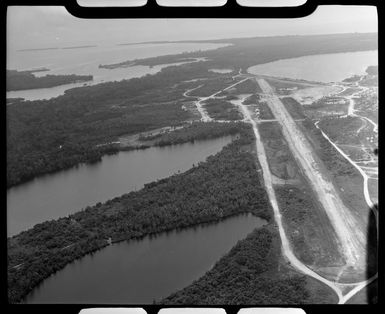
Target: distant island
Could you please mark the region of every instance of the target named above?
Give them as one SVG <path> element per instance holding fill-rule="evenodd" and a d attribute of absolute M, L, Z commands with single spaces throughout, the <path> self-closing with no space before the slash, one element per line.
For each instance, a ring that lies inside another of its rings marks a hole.
<path fill-rule="evenodd" d="M 47 88 L 67 84 L 72 83 L 88 81 L 93 80 L 93 75 L 77 75 L 73 74 L 67 75 L 46 75 L 41 77 L 37 77 L 32 73 L 42 71 L 48 71 L 48 69 L 42 68 L 40 69 L 23 71 L 11 70 L 7 70 L 7 85 L 6 90 L 8 91 L 29 90 L 27 89 Z"/>
<path fill-rule="evenodd" d="M 84 45 L 80 46 L 73 46 L 63 47 L 60 49 L 75 49 L 90 48 L 97 47 L 97 45 Z"/>
<path fill-rule="evenodd" d="M 39 48 L 30 48 L 22 49 L 16 50 L 20 52 L 33 51 L 39 51 L 50 50 L 67 49 L 73 49 L 88 48 L 97 47 L 97 45 L 82 45 L 78 46 L 74 46 L 62 47 L 57 47 Z"/>
<path fill-rule="evenodd" d="M 111 69 L 121 68 L 130 67 L 135 65 L 135 62 L 131 61 L 126 61 L 122 62 L 113 64 L 99 64 L 98 68 Z"/>
<path fill-rule="evenodd" d="M 52 50 L 56 50 L 61 48 L 58 47 L 50 47 L 46 48 L 36 48 L 20 49 L 16 51 L 20 51 L 23 52 L 26 51 L 37 51 Z"/>
<path fill-rule="evenodd" d="M 98 66 L 99 68 L 110 69 L 123 68 L 130 67 L 136 65 L 136 60 L 130 61 L 132 60 L 128 60 L 123 62 L 111 64 L 104 64 L 106 65 L 101 64 Z M 164 64 L 169 64 L 183 62 L 193 62 L 197 61 L 198 58 L 180 58 L 175 60 L 173 59 L 166 60 Z M 151 68 L 154 65 L 150 65 Z"/>
<path fill-rule="evenodd" d="M 49 71 L 49 69 L 45 67 L 39 67 L 41 68 L 37 68 L 29 70 L 25 70 L 22 72 L 28 72 L 32 73 L 39 72 Z"/>

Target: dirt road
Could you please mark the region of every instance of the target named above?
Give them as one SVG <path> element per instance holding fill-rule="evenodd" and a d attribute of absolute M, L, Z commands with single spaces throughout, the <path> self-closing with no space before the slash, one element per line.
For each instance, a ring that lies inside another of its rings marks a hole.
<path fill-rule="evenodd" d="M 343 298 L 342 291 L 336 283 L 326 279 L 321 276 L 309 268 L 296 257 L 292 249 L 283 226 L 282 220 L 282 216 L 279 209 L 278 203 L 273 186 L 273 181 L 266 155 L 263 143 L 260 136 L 257 126 L 257 122 L 251 117 L 251 114 L 247 107 L 241 102 L 235 103 L 238 105 L 241 111 L 244 116 L 244 120 L 252 125 L 256 140 L 257 156 L 262 169 L 265 188 L 269 198 L 270 203 L 273 209 L 275 220 L 277 224 L 282 246 L 283 255 L 287 258 L 291 265 L 303 273 L 316 279 L 322 282 L 331 288 L 337 295 L 339 299 L 339 303 Z"/>
<path fill-rule="evenodd" d="M 317 121 L 315 124 L 318 129 L 320 129 L 321 132 L 324 138 L 328 140 L 333 147 L 347 160 L 359 171 L 363 178 L 363 192 L 365 199 L 366 202 L 370 209 L 374 207 L 374 205 L 371 199 L 368 186 L 368 181 L 369 177 L 366 172 L 362 169 L 363 167 L 358 166 L 356 162 L 355 162 L 346 154 L 332 141 L 330 139 L 319 127 Z M 379 226 L 378 223 L 378 213 L 376 210 L 373 210 L 376 220 L 377 231 Z"/>
<path fill-rule="evenodd" d="M 201 121 L 206 122 L 214 121 L 213 120 L 208 114 L 205 108 L 203 108 L 202 103 L 205 101 L 215 97 L 217 95 L 227 90 L 232 88 L 237 85 L 249 79 L 250 78 L 246 78 L 244 79 L 239 81 L 225 88 L 220 90 L 209 96 L 205 97 L 199 97 L 198 96 L 199 100 L 195 102 L 197 109 L 201 115 Z M 184 96 L 189 97 L 187 94 L 189 92 L 200 87 L 199 85 L 198 87 L 187 91 L 184 94 Z M 240 75 L 237 75 L 233 77 L 236 77 Z"/>
<path fill-rule="evenodd" d="M 354 269 L 363 271 L 365 270 L 366 248 L 366 235 L 363 227 L 356 220 L 350 211 L 344 204 L 340 198 L 338 193 L 332 183 L 325 176 L 319 166 L 319 162 L 313 151 L 312 147 L 305 136 L 298 127 L 295 122 L 286 109 L 279 98 L 275 95 L 273 90 L 267 82 L 263 79 L 259 79 L 258 82 L 265 95 L 267 95 L 267 102 L 272 112 L 281 125 L 283 134 L 294 156 L 307 178 L 310 185 L 320 201 L 334 228 L 338 237 L 340 244 L 340 250 L 343 254 L 345 258 L 347 266 L 353 267 Z"/>
<path fill-rule="evenodd" d="M 302 273 L 320 281 L 331 288 L 335 292 L 338 297 L 338 303 L 341 304 L 345 303 L 353 296 L 360 291 L 366 286 L 378 278 L 377 274 L 370 278 L 361 282 L 347 283 L 339 283 L 335 281 L 328 280 L 309 268 L 296 257 L 288 239 L 282 222 L 282 218 L 273 186 L 273 178 L 268 163 L 263 143 L 260 136 L 257 125 L 257 120 L 253 119 L 250 111 L 247 106 L 242 103 L 244 102 L 236 102 L 235 105 L 237 105 L 244 116 L 244 121 L 252 125 L 256 140 L 257 155 L 262 171 L 265 186 L 274 214 L 274 218 L 277 224 L 282 246 L 282 253 L 292 266 Z"/>

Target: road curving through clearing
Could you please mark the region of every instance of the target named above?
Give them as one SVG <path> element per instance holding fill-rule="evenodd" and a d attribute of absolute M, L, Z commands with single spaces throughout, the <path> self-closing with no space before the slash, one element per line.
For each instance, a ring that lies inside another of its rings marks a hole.
<path fill-rule="evenodd" d="M 263 178 L 266 189 L 274 214 L 275 221 L 277 223 L 282 246 L 282 252 L 292 266 L 301 272 L 323 283 L 332 289 L 338 297 L 338 304 L 344 304 L 354 295 L 360 291 L 366 286 L 375 280 L 379 276 L 377 274 L 367 280 L 351 283 L 341 283 L 334 281 L 328 280 L 309 268 L 296 257 L 291 247 L 282 223 L 282 216 L 280 212 L 272 182 L 272 175 L 271 175 L 263 143 L 258 130 L 257 123 L 251 116 L 250 112 L 244 104 L 239 102 L 240 103 L 236 103 L 243 114 L 245 118 L 245 121 L 251 124 L 256 138 L 257 156 L 262 169 Z M 345 293 L 348 289 L 349 291 Z"/>

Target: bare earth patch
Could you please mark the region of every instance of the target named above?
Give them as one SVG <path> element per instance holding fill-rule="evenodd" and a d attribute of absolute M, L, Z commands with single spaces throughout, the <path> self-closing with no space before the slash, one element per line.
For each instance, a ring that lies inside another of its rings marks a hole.
<path fill-rule="evenodd" d="M 290 94 L 290 96 L 297 100 L 297 101 L 303 105 L 309 105 L 323 97 L 335 94 L 341 91 L 341 88 L 336 86 L 326 85 L 320 85 L 320 86 L 301 89 L 295 91 Z"/>

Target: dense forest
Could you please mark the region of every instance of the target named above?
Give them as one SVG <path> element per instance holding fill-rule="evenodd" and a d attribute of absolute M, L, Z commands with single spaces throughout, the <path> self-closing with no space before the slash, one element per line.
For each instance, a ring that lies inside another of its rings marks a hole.
<path fill-rule="evenodd" d="M 93 80 L 93 75 L 77 75 L 73 74 L 69 75 L 47 75 L 38 77 L 33 74 L 34 71 L 27 71 L 7 70 L 6 74 L 6 82 L 7 80 L 6 89 L 8 91 L 13 91 L 33 89 L 43 88 L 47 88 L 66 84 Z"/>
<path fill-rule="evenodd" d="M 266 192 L 258 174 L 256 160 L 251 151 L 255 149 L 252 128 L 239 122 L 238 139 L 224 147 L 222 151 L 195 166 L 186 172 L 148 184 L 142 189 L 113 199 L 103 204 L 99 203 L 67 217 L 38 224 L 31 229 L 8 239 L 8 271 L 9 301 L 13 303 L 18 302 L 41 281 L 73 260 L 107 245 L 107 239 L 111 238 L 113 242 L 130 239 L 173 229 L 186 227 L 202 223 L 219 221 L 224 218 L 241 213 L 251 213 L 269 221 L 271 220 L 271 211 Z"/>
<path fill-rule="evenodd" d="M 204 107 L 211 118 L 218 120 L 242 120 L 243 116 L 242 115 L 237 108 L 231 103 L 230 102 L 223 99 L 209 99 L 205 101 L 204 102 Z"/>
<path fill-rule="evenodd" d="M 206 122 L 194 122 L 189 125 L 179 129 L 169 132 L 162 133 L 158 133 L 154 135 L 149 135 L 138 138 L 143 143 L 150 141 L 153 146 L 162 146 L 178 144 L 189 142 L 193 142 L 196 140 L 202 140 L 215 138 L 228 135 L 235 135 L 239 133 L 239 128 L 244 127 L 244 124 L 232 123 Z"/>
<path fill-rule="evenodd" d="M 219 91 L 225 87 L 236 83 L 236 82 L 240 80 L 240 77 L 236 78 L 228 74 L 224 75 L 220 75 L 219 78 L 217 73 L 216 75 L 217 77 L 207 80 L 204 81 L 204 84 L 199 84 L 202 85 L 198 88 L 190 92 L 189 95 L 192 96 L 205 97 L 210 96 L 215 93 Z M 212 72 L 208 71 L 208 73 L 214 73 Z"/>
<path fill-rule="evenodd" d="M 96 145 L 114 141 L 121 135 L 133 134 L 162 127 L 179 125 L 187 120 L 194 118 L 192 114 L 182 108 L 182 104 L 185 99 L 182 94 L 186 91 L 185 87 L 176 85 L 186 80 L 203 77 L 216 77 L 214 73 L 209 73 L 201 61 L 192 65 L 175 66 L 166 68 L 157 74 L 116 82 L 111 82 L 67 90 L 64 95 L 49 100 L 27 101 L 16 101 L 6 108 L 7 120 L 7 187 L 27 181 L 39 175 L 60 170 L 74 166 L 81 162 L 93 162 L 99 160 L 103 154 L 110 153 L 113 148 Z"/>
<path fill-rule="evenodd" d="M 239 241 L 235 247 L 221 259 L 203 276 L 185 288 L 160 301 L 161 304 L 183 305 L 187 304 L 194 305 L 240 305 L 287 304 L 336 303 L 336 298 L 331 290 L 319 283 L 309 283 L 309 278 L 294 272 L 280 260 L 280 241 L 275 226 L 271 225 L 254 230 L 246 239 Z M 313 284 L 313 288 L 309 290 L 309 284 Z"/>

